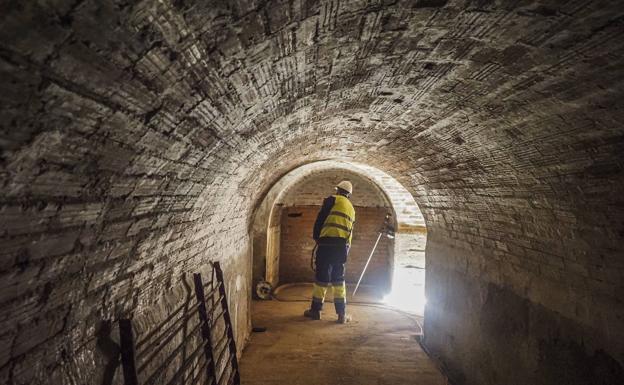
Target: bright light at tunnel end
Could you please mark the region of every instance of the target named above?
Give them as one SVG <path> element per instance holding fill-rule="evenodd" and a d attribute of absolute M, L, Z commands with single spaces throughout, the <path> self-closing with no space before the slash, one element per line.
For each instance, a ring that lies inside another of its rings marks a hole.
<path fill-rule="evenodd" d="M 424 282 L 414 278 L 411 269 L 400 268 L 395 271 L 393 282 L 393 287 L 390 293 L 384 297 L 382 301 L 387 305 L 395 308 L 422 316 L 424 315 L 424 309 L 427 301 L 425 295 L 424 286 Z"/>
<path fill-rule="evenodd" d="M 387 305 L 395 308 L 422 316 L 424 315 L 424 309 L 427 301 L 425 297 L 417 298 L 410 294 L 394 292 L 394 290 L 383 298 L 382 302 Z"/>

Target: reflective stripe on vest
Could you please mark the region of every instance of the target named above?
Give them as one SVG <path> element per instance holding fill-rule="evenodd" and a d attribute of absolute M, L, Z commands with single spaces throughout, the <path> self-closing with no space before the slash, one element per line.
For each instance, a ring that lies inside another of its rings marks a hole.
<path fill-rule="evenodd" d="M 355 219 L 355 211 L 349 199 L 341 195 L 334 195 L 335 201 L 324 223 L 320 233 L 320 237 L 336 237 L 346 239 L 349 245 L 351 242 L 351 236 L 353 227 L 353 223 Z"/>

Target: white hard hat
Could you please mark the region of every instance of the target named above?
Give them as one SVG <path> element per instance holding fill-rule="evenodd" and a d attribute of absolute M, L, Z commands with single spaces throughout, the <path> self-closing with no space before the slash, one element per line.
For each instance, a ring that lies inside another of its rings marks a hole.
<path fill-rule="evenodd" d="M 346 191 L 350 194 L 352 194 L 353 189 L 352 184 L 350 181 L 344 180 L 342 181 L 336 185 L 336 188 L 339 188 Z"/>

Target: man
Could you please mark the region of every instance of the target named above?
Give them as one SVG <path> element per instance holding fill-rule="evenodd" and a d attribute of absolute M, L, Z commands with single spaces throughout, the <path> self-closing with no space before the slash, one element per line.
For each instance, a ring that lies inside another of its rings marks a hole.
<path fill-rule="evenodd" d="M 317 242 L 316 261 L 316 272 L 311 307 L 304 312 L 304 316 L 317 320 L 321 320 L 321 312 L 327 288 L 331 284 L 333 293 L 335 308 L 338 318 L 337 323 L 344 323 L 348 321 L 346 310 L 345 264 L 351 243 L 353 226 L 355 219 L 355 211 L 349 199 L 353 190 L 351 182 L 345 180 L 336 185 L 336 194 L 324 199 L 322 207 L 317 216 L 313 232 L 313 239 Z"/>

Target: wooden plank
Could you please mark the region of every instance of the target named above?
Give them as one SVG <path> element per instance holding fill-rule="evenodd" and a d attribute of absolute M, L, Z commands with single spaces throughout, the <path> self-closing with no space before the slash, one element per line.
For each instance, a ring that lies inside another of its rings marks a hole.
<path fill-rule="evenodd" d="M 204 344 L 204 351 L 205 357 L 209 364 L 206 367 L 208 379 L 210 380 L 212 385 L 217 385 L 216 370 L 216 364 L 213 357 L 211 335 L 211 321 L 208 315 L 205 296 L 204 287 L 202 283 L 201 274 L 197 273 L 194 276 L 194 282 L 199 320 L 201 324 L 201 333 Z"/>
<path fill-rule="evenodd" d="M 232 384 L 236 385 L 240 385 L 240 378 L 238 361 L 237 356 L 237 351 L 234 337 L 232 324 L 228 304 L 227 297 L 222 269 L 221 268 L 219 262 L 214 262 L 213 265 L 217 280 L 220 284 L 219 289 L 221 300 L 221 305 L 223 309 L 223 316 L 229 341 L 229 348 L 231 352 L 231 362 L 233 374 Z"/>
<path fill-rule="evenodd" d="M 121 350 L 121 358 L 124 380 L 124 385 L 138 385 L 138 378 L 136 368 L 135 353 L 134 338 L 132 328 L 132 324 L 130 319 L 119 319 L 119 327 Z"/>

